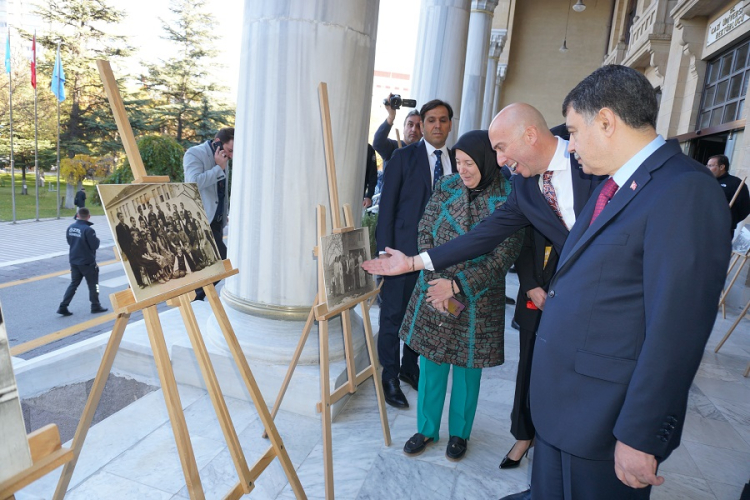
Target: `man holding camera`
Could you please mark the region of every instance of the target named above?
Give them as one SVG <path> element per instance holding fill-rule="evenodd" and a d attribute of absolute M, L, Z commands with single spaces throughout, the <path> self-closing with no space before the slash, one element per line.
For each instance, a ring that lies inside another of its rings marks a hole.
<path fill-rule="evenodd" d="M 228 205 L 226 179 L 226 171 L 229 160 L 233 157 L 234 135 L 234 127 L 228 127 L 218 131 L 214 139 L 188 149 L 184 155 L 183 164 L 185 182 L 192 182 L 197 183 L 203 205 L 217 246 L 222 260 L 227 258 L 227 249 L 223 241 L 223 230 L 227 221 Z M 196 300 L 204 300 L 205 292 L 199 288 L 196 292 Z"/>
<path fill-rule="evenodd" d="M 402 146 L 395 140 L 388 138 L 396 116 L 396 112 L 401 106 L 403 101 L 399 95 L 395 95 L 391 93 L 384 101 L 384 105 L 388 113 L 388 117 L 386 119 L 376 132 L 373 139 L 373 147 L 385 162 L 389 161 L 394 151 L 400 147 L 409 145 L 420 140 L 423 135 L 420 123 L 420 115 L 418 111 L 414 109 L 408 113 L 405 119 L 403 127 L 403 137 Z"/>

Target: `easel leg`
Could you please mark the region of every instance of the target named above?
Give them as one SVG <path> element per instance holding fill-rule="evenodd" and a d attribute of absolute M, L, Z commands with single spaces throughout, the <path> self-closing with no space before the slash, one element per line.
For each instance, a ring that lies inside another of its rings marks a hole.
<path fill-rule="evenodd" d="M 357 388 L 356 380 L 355 357 L 353 347 L 353 342 L 351 328 L 351 310 L 342 311 L 341 317 L 345 352 L 348 381 L 349 393 L 355 393 Z"/>
<path fill-rule="evenodd" d="M 271 412 L 271 417 L 274 418 L 277 414 L 291 379 L 299 360 L 314 323 L 314 309 L 311 308 L 305 324 L 299 341 L 278 394 L 275 403 Z M 267 434 L 264 430 L 262 437 L 267 439 Z M 315 300 L 313 303 L 317 305 L 318 297 L 317 294 Z"/>
<path fill-rule="evenodd" d="M 66 493 L 85 440 L 105 386 L 129 319 L 131 314 L 119 314 L 116 320 L 96 376 L 72 442 L 72 448 L 74 455 L 73 459 L 65 465 L 53 496 L 53 500 L 62 500 Z"/>
<path fill-rule="evenodd" d="M 334 496 L 333 468 L 332 457 L 331 405 L 330 400 L 329 365 L 329 349 L 328 326 L 327 320 L 319 321 L 320 364 L 320 374 L 321 396 L 322 409 L 321 413 L 323 448 L 325 487 L 325 495 L 327 500 L 333 500 Z"/>
<path fill-rule="evenodd" d="M 723 318 L 726 319 L 725 308 L 725 304 L 726 298 L 729 292 L 732 288 L 739 276 L 743 268 L 749 257 L 744 256 L 742 262 L 733 277 L 726 289 L 722 292 L 719 304 L 722 308 L 723 314 Z"/>
<path fill-rule="evenodd" d="M 297 499 L 307 499 L 306 495 L 280 436 L 247 361 L 219 298 L 214 286 L 210 284 L 203 287 L 205 291 L 232 355 L 255 406 L 257 412 L 271 441 L 274 454 L 278 458 L 293 491 Z M 260 462 L 264 462 L 265 458 L 261 458 Z"/>
<path fill-rule="evenodd" d="M 363 301 L 361 304 L 365 336 L 366 341 L 373 373 L 372 377 L 375 387 L 385 445 L 390 447 L 391 443 L 390 431 L 387 416 L 386 406 L 382 384 L 380 378 L 380 365 L 374 340 L 367 301 Z"/>
<path fill-rule="evenodd" d="M 733 325 L 731 327 L 717 346 L 714 352 L 717 353 L 732 333 L 742 319 L 743 319 L 750 308 L 750 302 L 749 300 L 745 307 L 737 318 Z"/>
<path fill-rule="evenodd" d="M 181 403 L 168 352 L 156 306 L 151 306 L 144 309 L 143 312 L 166 404 L 189 494 L 192 500 L 201 500 L 205 498 Z"/>
<path fill-rule="evenodd" d="M 240 485 L 244 493 L 250 493 L 254 487 L 250 478 L 250 472 L 243 451 L 230 415 L 211 361 L 203 339 L 188 295 L 181 295 L 179 299 L 181 313 L 202 374 L 207 386 L 208 391 L 220 424 L 232 458 L 240 480 Z"/>

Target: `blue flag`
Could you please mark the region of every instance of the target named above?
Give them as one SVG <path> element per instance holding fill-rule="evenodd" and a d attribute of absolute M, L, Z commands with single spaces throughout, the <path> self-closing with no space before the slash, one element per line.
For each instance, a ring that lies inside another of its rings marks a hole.
<path fill-rule="evenodd" d="M 11 56 L 10 51 L 11 53 L 10 46 L 10 32 L 8 31 L 6 42 L 5 65 L 6 73 L 10 74 L 11 72 Z"/>
<path fill-rule="evenodd" d="M 58 44 L 56 59 L 52 76 L 51 87 L 52 92 L 60 102 L 65 101 L 65 90 L 64 92 L 65 77 L 60 54 L 60 48 Z"/>

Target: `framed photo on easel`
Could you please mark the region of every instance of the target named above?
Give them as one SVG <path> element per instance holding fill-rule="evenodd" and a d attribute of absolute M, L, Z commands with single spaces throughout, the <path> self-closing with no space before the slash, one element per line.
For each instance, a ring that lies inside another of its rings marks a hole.
<path fill-rule="evenodd" d="M 323 270 L 326 295 L 325 299 L 330 309 L 355 300 L 359 297 L 374 290 L 376 286 L 372 276 L 361 268 L 361 263 L 370 259 L 369 233 L 367 228 L 361 228 L 343 233 L 335 233 L 321 237 L 323 253 Z"/>
<path fill-rule="evenodd" d="M 185 285 L 224 272 L 224 267 L 204 210 L 197 186 L 193 183 L 140 183 L 127 185 L 98 185 L 99 193 L 131 287 L 136 300 L 144 300 Z"/>

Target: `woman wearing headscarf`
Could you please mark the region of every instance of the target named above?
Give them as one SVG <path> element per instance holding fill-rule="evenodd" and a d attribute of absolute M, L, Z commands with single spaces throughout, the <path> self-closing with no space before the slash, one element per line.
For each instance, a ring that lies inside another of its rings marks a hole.
<path fill-rule="evenodd" d="M 437 272 L 422 270 L 412 295 L 400 331 L 400 338 L 420 355 L 420 371 L 417 413 L 418 432 L 405 443 L 404 452 L 411 457 L 422 453 L 427 445 L 438 440 L 441 417 L 446 395 L 448 376 L 452 366 L 453 370 L 449 418 L 449 439 L 445 455 L 451 460 L 459 460 L 465 455 L 477 406 L 482 369 L 504 363 L 505 275 L 521 250 L 522 232 L 503 241 L 493 252 Z M 486 131 L 478 130 L 464 134 L 455 145 L 458 175 L 447 176 L 439 182 L 428 203 L 419 225 L 418 246 L 421 253 L 466 233 L 504 203 L 512 186 L 501 174 Z M 449 313 L 456 310 L 456 300 L 465 307 L 457 317 Z"/>

